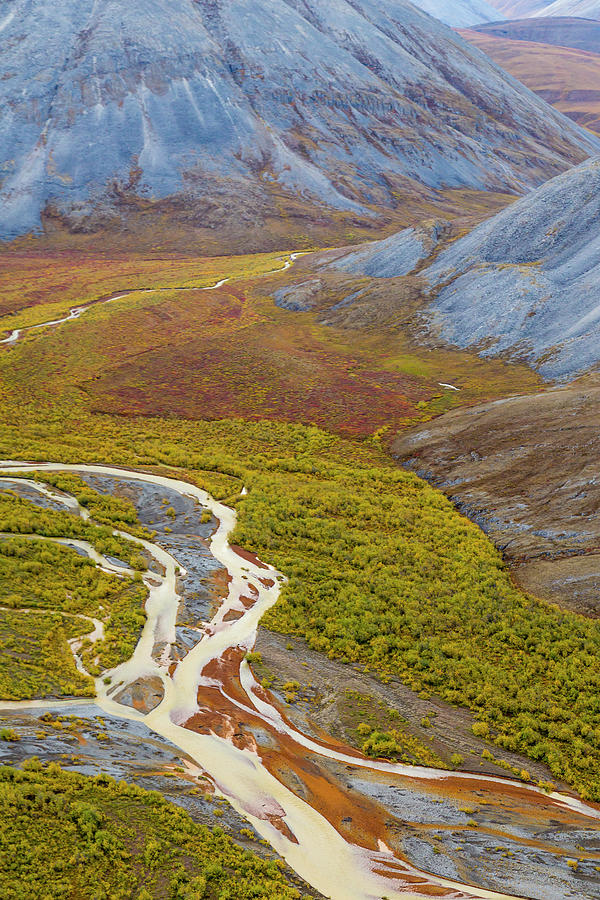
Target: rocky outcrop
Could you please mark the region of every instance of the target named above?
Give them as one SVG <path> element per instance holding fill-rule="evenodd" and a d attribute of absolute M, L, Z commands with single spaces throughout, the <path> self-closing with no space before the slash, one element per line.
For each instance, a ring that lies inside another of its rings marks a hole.
<path fill-rule="evenodd" d="M 311 280 L 279 289 L 273 295 L 277 306 L 291 311 L 298 312 L 311 310 L 317 305 L 320 294 L 324 287 L 323 282 L 319 279 L 309 279 Z"/>
<path fill-rule="evenodd" d="M 413 271 L 421 261 L 429 257 L 448 228 L 448 222 L 436 221 L 419 227 L 406 229 L 384 240 L 365 244 L 350 251 L 327 263 L 325 267 L 350 274 L 382 278 L 391 278 L 406 275 Z"/>
<path fill-rule="evenodd" d="M 598 456 L 600 448 L 600 386 L 592 380 L 587 386 L 551 391 L 539 395 L 519 397 L 467 409 L 457 410 L 399 435 L 394 445 L 394 454 L 405 465 L 440 487 L 468 517 L 478 523 L 504 553 L 518 582 L 527 591 L 590 616 L 600 617 L 600 480 L 598 476 Z"/>

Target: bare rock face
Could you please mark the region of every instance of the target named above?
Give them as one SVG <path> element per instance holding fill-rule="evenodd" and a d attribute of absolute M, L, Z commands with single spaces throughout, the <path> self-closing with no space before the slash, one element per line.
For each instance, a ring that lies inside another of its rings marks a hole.
<path fill-rule="evenodd" d="M 417 227 L 405 229 L 381 241 L 369 242 L 336 256 L 333 260 L 329 260 L 327 253 L 322 256 L 324 268 L 335 270 L 349 274 L 379 278 L 392 278 L 406 275 L 413 271 L 421 262 L 430 256 L 447 230 L 449 223 L 437 220 Z"/>
<path fill-rule="evenodd" d="M 491 4 L 483 0 L 413 0 L 416 6 L 445 23 L 453 27 L 468 27 L 469 25 L 486 22 L 495 22 L 504 18 L 503 14 Z"/>
<path fill-rule="evenodd" d="M 320 293 L 323 288 L 323 282 L 319 279 L 311 279 L 303 283 L 289 286 L 281 289 L 275 292 L 274 297 L 276 304 L 282 308 L 297 312 L 306 311 L 310 310 L 317 304 Z"/>
<path fill-rule="evenodd" d="M 372 209 L 392 208 L 412 183 L 437 188 L 474 188 L 521 192 L 587 157 L 600 146 L 598 140 L 564 119 L 443 25 L 402 0 L 161 0 L 55 0 L 0 0 L 0 239 L 39 229 L 42 213 L 84 230 L 116 213 L 126 197 L 141 202 L 174 198 L 191 220 L 216 206 L 220 215 L 243 215 L 244 200 L 252 210 L 277 210 L 276 197 L 283 193 L 313 207 L 368 215 Z"/>
<path fill-rule="evenodd" d="M 422 275 L 437 292 L 432 305 L 431 321 L 445 339 L 459 346 L 480 349 L 482 355 L 506 355 L 531 363 L 545 378 L 566 380 L 596 367 L 600 361 L 600 306 L 596 289 L 600 275 L 600 162 L 597 158 L 554 179 L 474 229 L 468 235 L 449 246 Z"/>

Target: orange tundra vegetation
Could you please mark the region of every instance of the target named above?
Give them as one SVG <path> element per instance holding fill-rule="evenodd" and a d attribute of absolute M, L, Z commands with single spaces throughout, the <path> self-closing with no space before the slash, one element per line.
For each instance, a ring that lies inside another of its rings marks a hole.
<path fill-rule="evenodd" d="M 349 435 L 366 436 L 386 426 L 396 428 L 415 418 L 426 418 L 451 406 L 503 396 L 517 386 L 530 390 L 538 381 L 526 368 L 483 359 L 450 349 L 434 355 L 414 342 L 401 327 L 334 327 L 319 323 L 316 312 L 297 313 L 278 308 L 270 295 L 287 279 L 301 277 L 292 272 L 271 275 L 284 264 L 285 253 L 215 259 L 180 259 L 156 260 L 120 260 L 116 275 L 107 261 L 87 260 L 89 267 L 77 268 L 66 299 L 61 285 L 69 279 L 65 253 L 57 258 L 42 257 L 49 271 L 21 291 L 15 285 L 26 285 L 34 267 L 30 256 L 13 261 L 14 279 L 0 296 L 0 304 L 14 312 L 0 318 L 0 330 L 8 331 L 65 314 L 72 305 L 92 302 L 128 290 L 137 291 L 106 305 L 98 302 L 80 319 L 58 328 L 25 332 L 23 340 L 13 348 L 0 350 L 0 384 L 8 393 L 38 405 L 50 402 L 77 387 L 88 398 L 94 411 L 112 414 L 212 419 L 234 417 L 312 424 Z M 462 392 L 446 392 L 438 382 L 457 379 Z M 201 290 L 224 278 L 232 280 L 219 290 Z"/>

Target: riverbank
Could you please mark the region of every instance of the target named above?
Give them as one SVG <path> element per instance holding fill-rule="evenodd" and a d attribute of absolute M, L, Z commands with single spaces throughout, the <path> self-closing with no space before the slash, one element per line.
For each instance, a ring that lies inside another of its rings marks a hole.
<path fill-rule="evenodd" d="M 277 601 L 283 576 L 271 567 L 239 556 L 227 543 L 235 524 L 235 513 L 192 485 L 162 476 L 105 467 L 36 464 L 37 469 L 78 471 L 96 477 L 140 482 L 194 499 L 219 522 L 210 539 L 211 554 L 229 572 L 228 594 L 214 619 L 197 630 L 197 643 L 175 663 L 165 647 L 175 645 L 179 581 L 186 576 L 175 556 L 154 542 L 141 542 L 165 574 L 151 589 L 147 609 L 147 623 L 133 658 L 110 673 L 110 685 L 97 678 L 98 705 L 104 712 L 127 721 L 142 723 L 195 761 L 203 779 L 208 777 L 219 793 L 286 859 L 293 869 L 326 895 L 341 899 L 430 895 L 432 889 L 468 898 L 503 896 L 515 858 L 535 876 L 542 869 L 531 857 L 531 837 L 524 841 L 519 835 L 535 829 L 535 855 L 544 857 L 544 884 L 552 884 L 553 898 L 567 897 L 573 877 L 591 898 L 588 886 L 595 856 L 591 844 L 577 874 L 565 864 L 564 838 L 575 827 L 578 841 L 595 841 L 599 825 L 599 812 L 562 796 L 547 797 L 541 792 L 510 781 L 367 760 L 324 735 L 317 738 L 300 733 L 256 686 L 243 656 L 254 644 L 256 631 L 263 613 Z M 119 703 L 112 697 L 126 685 L 151 674 L 161 679 L 165 693 L 161 702 L 147 714 Z M 428 837 L 429 853 L 405 831 L 408 797 L 416 825 L 431 804 L 439 804 L 450 840 L 436 847 L 433 834 Z M 501 838 L 511 847 L 490 866 L 471 871 L 468 862 L 480 855 L 490 836 L 493 811 L 498 802 L 509 816 Z M 549 817 L 562 823 L 555 833 L 542 837 L 538 825 Z M 431 862 L 430 870 L 439 872 L 428 876 L 404 860 L 407 856 Z M 463 872 L 486 885 L 463 887 L 455 877 Z"/>

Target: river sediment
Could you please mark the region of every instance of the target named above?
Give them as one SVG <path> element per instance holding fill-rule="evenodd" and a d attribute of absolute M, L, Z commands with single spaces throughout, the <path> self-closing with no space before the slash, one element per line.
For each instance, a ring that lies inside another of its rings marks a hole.
<path fill-rule="evenodd" d="M 144 496 L 142 485 L 178 497 L 192 535 L 198 522 L 192 522 L 196 506 L 211 513 L 211 536 L 196 529 L 197 540 L 208 542 L 211 557 L 228 575 L 226 596 L 210 621 L 189 620 L 182 640 L 180 615 L 187 574 L 180 547 L 193 556 L 193 544 L 183 538 L 184 531 L 160 534 L 152 541 L 133 540 L 156 562 L 148 577 L 147 622 L 132 658 L 96 680 L 98 712 L 145 729 L 177 749 L 199 779 L 208 779 L 215 789 L 314 889 L 336 900 L 421 897 L 486 898 L 530 897 L 551 900 L 570 897 L 600 898 L 596 866 L 600 866 L 600 809 L 566 793 L 548 796 L 538 789 L 508 779 L 475 773 L 460 773 L 372 760 L 325 734 L 303 733 L 269 693 L 258 685 L 244 656 L 253 648 L 262 615 L 277 601 L 285 576 L 248 554 L 240 555 L 227 541 L 235 523 L 235 512 L 184 481 L 106 466 L 1 463 L 0 474 L 26 474 L 35 470 L 70 471 L 97 480 L 96 488 L 114 489 L 113 479 Z M 152 684 L 158 701 L 151 707 L 123 702 L 142 683 Z M 15 713 L 25 705 L 10 704 Z M 567 865 L 576 858 L 577 868 Z"/>

